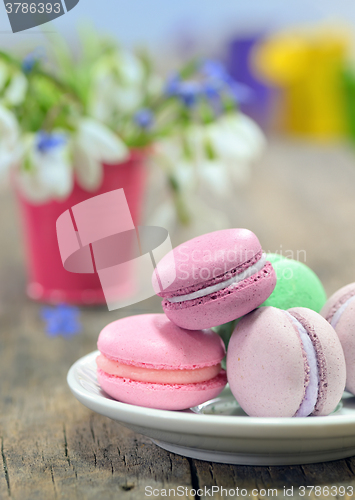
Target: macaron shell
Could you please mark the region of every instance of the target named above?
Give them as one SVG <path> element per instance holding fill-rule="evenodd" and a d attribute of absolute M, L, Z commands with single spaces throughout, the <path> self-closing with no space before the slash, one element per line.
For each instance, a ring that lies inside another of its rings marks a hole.
<path fill-rule="evenodd" d="M 277 282 L 273 292 L 262 305 L 277 307 L 284 310 L 294 307 L 305 307 L 319 312 L 324 305 L 326 300 L 326 294 L 323 286 L 317 275 L 307 266 L 301 262 L 283 257 L 277 254 L 267 254 L 266 256 L 273 266 L 275 270 L 277 278 Z"/>
<path fill-rule="evenodd" d="M 163 309 L 167 317 L 174 323 L 182 328 L 189 329 L 201 329 L 214 327 L 238 318 L 248 313 L 260 305 L 271 293 L 275 286 L 276 280 L 276 276 L 271 264 L 267 263 L 264 269 L 239 283 L 235 286 L 227 288 L 202 299 L 200 304 L 197 300 L 189 301 L 180 305 L 176 303 L 172 305 L 166 299 L 162 303 Z"/>
<path fill-rule="evenodd" d="M 330 321 L 332 317 L 338 308 L 339 307 L 333 308 L 339 304 L 337 303 L 343 302 L 352 295 L 355 295 L 355 283 L 351 283 L 336 291 L 327 301 L 323 307 L 320 313 L 323 317 Z"/>
<path fill-rule="evenodd" d="M 125 403 L 152 408 L 168 410 L 183 410 L 195 406 L 218 396 L 223 389 L 227 381 L 225 373 L 223 369 L 218 376 L 206 382 L 196 384 L 176 385 L 143 383 L 108 375 L 99 369 L 97 373 L 100 385 L 105 392 L 112 397 L 117 400 Z"/>
<path fill-rule="evenodd" d="M 227 355 L 227 376 L 232 393 L 246 413 L 251 416 L 266 417 L 292 417 L 298 409 L 304 396 L 304 383 L 305 379 L 303 353 L 300 341 L 293 324 L 284 311 L 271 307 L 262 307 L 245 316 L 236 326 L 229 343 Z"/>
<path fill-rule="evenodd" d="M 346 389 L 353 394 L 355 394 L 355 304 L 353 300 L 346 308 L 340 317 L 335 327 L 335 329 L 343 349 L 346 365 Z M 347 292 L 350 288 L 345 287 Z"/>
<path fill-rule="evenodd" d="M 316 410 L 313 414 L 321 416 L 327 415 L 333 411 L 339 402 L 345 389 L 346 375 L 346 368 L 343 350 L 338 337 L 333 327 L 319 314 L 307 308 L 292 308 L 287 311 L 301 322 L 309 333 L 309 326 L 317 338 L 317 346 L 313 344 L 316 349 L 319 346 L 317 350 L 317 357 L 323 365 L 323 373 L 325 389 L 322 399 L 317 403 Z"/>
<path fill-rule="evenodd" d="M 98 348 L 100 352 L 110 359 L 133 365 L 161 369 L 193 369 L 199 367 L 210 366 L 218 363 L 223 359 L 225 352 L 223 341 L 218 335 L 210 330 L 206 331 L 193 331 L 180 328 L 173 323 L 163 314 L 145 314 L 123 318 L 107 325 L 100 333 L 98 341 Z"/>
<path fill-rule="evenodd" d="M 173 250 L 176 272 L 176 278 L 168 285 L 171 274 L 171 254 L 165 256 L 158 264 L 152 278 L 153 287 L 156 294 L 162 296 L 203 282 L 234 269 L 254 257 L 262 250 L 258 239 L 255 234 L 246 229 L 227 229 L 205 234 L 192 239 L 180 245 Z M 161 283 L 165 284 L 164 290 L 161 289 Z"/>

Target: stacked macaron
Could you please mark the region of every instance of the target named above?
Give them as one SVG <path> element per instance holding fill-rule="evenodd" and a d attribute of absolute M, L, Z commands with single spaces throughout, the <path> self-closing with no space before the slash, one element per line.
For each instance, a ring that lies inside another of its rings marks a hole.
<path fill-rule="evenodd" d="M 344 354 L 336 333 L 330 324 L 319 314 L 307 308 L 298 307 L 292 308 L 287 311 L 270 306 L 260 308 L 245 316 L 236 326 L 229 343 L 227 355 L 227 372 L 230 389 L 244 411 L 251 416 L 274 417 L 304 417 L 310 415 L 327 415 L 334 410 L 341 398 L 344 390 L 346 373 Z"/>
<path fill-rule="evenodd" d="M 170 320 L 180 327 L 188 329 L 199 329 L 214 327 L 240 317 L 259 306 L 270 296 L 276 285 L 276 276 L 273 268 L 263 252 L 259 241 L 255 234 L 246 229 L 229 229 L 206 234 L 195 238 L 173 249 L 173 260 L 170 254 L 166 255 L 158 264 L 153 275 L 153 287 L 157 295 L 163 297 L 162 306 L 164 311 Z M 169 282 L 172 261 L 175 263 L 176 274 L 175 279 Z M 166 287 L 162 288 L 161 283 L 167 283 Z"/>
<path fill-rule="evenodd" d="M 355 283 L 351 283 L 341 288 L 330 297 L 320 312 L 324 317 L 332 326 L 336 331 L 344 351 L 347 372 L 346 383 L 346 389 L 353 394 L 355 394 Z"/>
<path fill-rule="evenodd" d="M 218 395 L 223 389 L 227 381 L 225 372 L 221 367 L 221 362 L 225 356 L 225 349 L 221 338 L 209 328 L 242 316 L 260 305 L 272 292 L 277 281 L 273 268 L 266 258 L 257 237 L 247 229 L 231 229 L 207 234 L 189 241 L 173 250 L 173 255 L 168 255 L 159 262 L 153 276 L 153 285 L 157 293 L 163 297 L 163 308 L 166 315 L 159 314 L 134 316 L 113 322 L 103 329 L 99 336 L 98 347 L 100 354 L 97 359 L 97 371 L 99 383 L 106 393 L 122 402 L 161 409 L 184 409 L 201 403 Z M 175 265 L 174 274 L 171 269 L 172 261 Z"/>
<path fill-rule="evenodd" d="M 323 286 L 317 275 L 305 264 L 297 260 L 287 258 L 279 254 L 265 254 L 275 270 L 277 280 L 275 288 L 271 294 L 262 305 L 265 306 L 271 306 L 286 310 L 293 307 L 305 307 L 313 310 L 319 313 L 326 301 L 326 294 Z"/>
<path fill-rule="evenodd" d="M 266 417 L 304 417 L 310 415 L 326 415 L 334 410 L 341 398 L 345 386 L 346 372 L 345 359 L 349 366 L 355 356 L 355 340 L 352 344 L 352 358 L 346 359 L 341 344 L 333 326 L 347 321 L 347 313 L 354 308 L 354 339 L 355 328 L 355 286 L 336 296 L 334 301 L 324 311 L 331 324 L 318 313 L 326 299 L 323 287 L 317 276 L 304 264 L 272 254 L 265 254 L 256 236 L 248 229 L 228 229 L 197 237 L 177 247 L 158 263 L 152 278 L 154 290 L 162 299 L 163 314 L 133 316 L 113 322 L 101 331 L 98 342 L 97 374 L 101 387 L 107 394 L 121 402 L 160 409 L 177 410 L 195 406 L 217 396 L 223 389 L 228 379 L 231 391 L 248 415 Z M 227 373 L 220 367 L 226 351 L 220 336 L 209 328 L 230 326 L 226 345 L 233 330 L 227 353 Z M 351 376 L 355 388 L 355 368 Z M 348 389 L 352 388 L 352 382 L 347 382 Z"/>
<path fill-rule="evenodd" d="M 101 354 L 97 358 L 97 373 L 99 382 L 104 391 L 112 397 L 122 402 L 153 408 L 173 410 L 185 409 L 215 397 L 222 391 L 227 382 L 225 372 L 220 366 L 225 353 L 224 345 L 220 337 L 211 330 L 195 331 L 182 329 L 170 322 L 164 314 L 143 314 L 124 318 L 109 324 L 101 331 L 98 341 L 98 348 Z"/>

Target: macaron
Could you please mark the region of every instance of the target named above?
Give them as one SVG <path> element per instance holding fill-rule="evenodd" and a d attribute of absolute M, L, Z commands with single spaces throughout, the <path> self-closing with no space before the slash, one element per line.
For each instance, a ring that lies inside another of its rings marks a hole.
<path fill-rule="evenodd" d="M 184 330 L 171 323 L 164 314 L 145 314 L 123 318 L 109 324 L 100 333 L 97 344 L 100 354 L 97 358 L 97 377 L 102 389 L 111 397 L 124 403 L 159 409 L 180 410 L 195 406 L 215 397 L 222 391 L 227 382 L 225 371 L 221 369 L 221 361 L 225 354 L 224 344 L 218 335 L 211 330 L 197 331 Z"/>
<path fill-rule="evenodd" d="M 275 287 L 271 294 L 261 306 L 271 306 L 286 310 L 293 307 L 305 307 L 313 310 L 319 313 L 326 301 L 326 293 L 320 280 L 316 274 L 307 266 L 303 263 L 292 259 L 287 258 L 279 254 L 271 253 L 267 253 L 266 258 L 272 265 L 275 271 L 277 279 Z M 235 326 L 235 321 L 216 327 L 215 331 L 223 338 L 227 350 L 229 340 Z"/>
<path fill-rule="evenodd" d="M 271 294 L 262 305 L 277 307 L 284 310 L 294 307 L 305 307 L 313 310 L 319 313 L 326 301 L 326 293 L 320 280 L 316 274 L 306 265 L 299 261 L 287 258 L 278 254 L 269 253 L 265 255 L 267 259 L 271 263 L 276 273 L 277 280 L 275 288 Z"/>
<path fill-rule="evenodd" d="M 346 363 L 347 372 L 346 385 L 346 389 L 353 394 L 355 394 L 355 283 L 351 283 L 341 288 L 330 297 L 322 309 L 321 314 L 332 326 L 335 330 L 338 336 L 343 349 Z"/>
<path fill-rule="evenodd" d="M 332 326 L 319 314 L 307 308 L 292 308 L 287 311 L 272 307 L 261 307 L 247 315 L 237 324 L 229 343 L 227 355 L 227 376 L 231 391 L 242 408 L 248 415 L 258 417 L 304 417 L 310 415 L 322 416 L 331 413 L 336 407 L 342 396 L 345 385 L 346 373 L 344 354 L 338 337 Z"/>
<path fill-rule="evenodd" d="M 202 329 L 217 326 L 242 316 L 254 309 L 267 299 L 275 287 L 276 276 L 272 266 L 267 260 L 257 237 L 248 229 L 227 229 L 206 234 L 192 239 L 178 246 L 163 258 L 156 267 L 152 279 L 154 291 L 163 298 L 162 305 L 164 311 L 170 320 L 180 327 L 188 329 Z M 175 263 L 175 273 L 171 272 L 171 263 Z M 163 289 L 161 283 L 166 284 Z"/>

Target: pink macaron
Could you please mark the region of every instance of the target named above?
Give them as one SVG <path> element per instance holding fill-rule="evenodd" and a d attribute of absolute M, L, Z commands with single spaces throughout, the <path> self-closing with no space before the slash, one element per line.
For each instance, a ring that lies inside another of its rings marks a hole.
<path fill-rule="evenodd" d="M 346 364 L 347 372 L 346 385 L 346 389 L 353 394 L 355 394 L 355 282 L 341 288 L 330 297 L 322 309 L 320 314 L 332 325 L 336 332 L 343 348 Z"/>
<path fill-rule="evenodd" d="M 327 415 L 335 409 L 342 396 L 345 385 L 346 373 L 344 354 L 336 333 L 330 324 L 319 314 L 309 309 L 300 307 L 292 308 L 287 311 L 272 307 L 261 307 L 244 317 L 237 325 L 232 335 L 227 351 L 227 376 L 231 391 L 244 411 L 250 416 L 261 417 L 304 417 L 310 415 Z"/>
<path fill-rule="evenodd" d="M 195 406 L 217 396 L 223 389 L 227 381 L 225 372 L 220 366 L 225 353 L 224 345 L 220 337 L 211 330 L 199 331 L 184 330 L 171 323 L 164 314 L 145 314 L 123 318 L 111 323 L 101 331 L 98 341 L 98 348 L 101 354 L 97 357 L 97 374 L 100 385 L 107 394 L 121 402 L 158 409 L 179 410 Z"/>
<path fill-rule="evenodd" d="M 266 259 L 256 235 L 247 229 L 226 229 L 200 236 L 181 244 L 159 262 L 153 274 L 153 287 L 157 295 L 163 297 L 162 308 L 170 320 L 180 327 L 188 329 L 199 329 L 208 328 L 222 324 L 240 317 L 254 309 L 264 302 L 272 292 L 276 283 L 276 276 L 272 266 Z M 171 267 L 175 263 L 175 273 L 171 273 Z"/>

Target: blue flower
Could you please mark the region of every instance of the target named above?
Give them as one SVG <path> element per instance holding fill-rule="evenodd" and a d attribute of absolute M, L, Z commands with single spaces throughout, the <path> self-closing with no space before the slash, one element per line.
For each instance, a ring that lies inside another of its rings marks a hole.
<path fill-rule="evenodd" d="M 214 79 L 219 80 L 226 82 L 230 77 L 226 69 L 222 63 L 218 61 L 206 59 L 201 62 L 200 69 L 201 73 L 206 77 L 210 79 Z"/>
<path fill-rule="evenodd" d="M 36 64 L 40 59 L 44 57 L 43 48 L 39 47 L 27 54 L 24 58 L 22 62 L 22 70 L 27 74 L 31 72 Z"/>
<path fill-rule="evenodd" d="M 199 82 L 191 81 L 182 81 L 179 88 L 178 96 L 188 108 L 193 107 L 196 103 L 198 99 L 203 93 L 203 86 Z"/>
<path fill-rule="evenodd" d="M 178 98 L 182 101 L 184 105 L 190 108 L 195 105 L 200 96 L 202 96 L 204 91 L 202 83 L 192 80 L 182 80 L 180 76 L 174 75 L 169 78 L 166 86 L 165 93 L 169 96 L 174 96 Z"/>
<path fill-rule="evenodd" d="M 206 96 L 211 99 L 216 99 L 218 93 L 224 91 L 228 92 L 236 103 L 247 103 L 251 101 L 253 96 L 253 91 L 248 86 L 238 82 L 229 74 L 224 66 L 221 62 L 213 60 L 203 60 L 199 69 L 206 80 L 205 84 L 206 92 Z"/>
<path fill-rule="evenodd" d="M 65 144 L 67 140 L 63 134 L 55 133 L 50 133 L 43 131 L 39 131 L 37 134 L 36 143 L 36 147 L 41 153 L 45 153 L 57 147 Z"/>
<path fill-rule="evenodd" d="M 179 75 L 175 74 L 174 74 L 168 78 L 165 89 L 165 94 L 170 97 L 172 96 L 176 96 L 178 93 L 179 86 L 181 82 L 181 79 Z"/>
<path fill-rule="evenodd" d="M 142 108 L 135 113 L 134 118 L 133 118 L 136 124 L 143 129 L 147 129 L 151 127 L 153 123 L 154 119 L 154 115 L 152 111 L 150 109 L 146 108 Z"/>
<path fill-rule="evenodd" d="M 37 60 L 33 55 L 31 52 L 30 54 L 26 55 L 23 60 L 22 63 L 22 70 L 27 74 L 31 72 Z"/>
<path fill-rule="evenodd" d="M 250 102 L 252 95 L 252 91 L 246 86 L 236 81 L 231 77 L 222 63 L 218 61 L 205 59 L 197 67 L 197 80 L 184 80 L 177 74 L 172 75 L 167 82 L 165 90 L 166 95 L 179 98 L 186 107 L 190 108 L 194 106 L 202 96 L 207 98 L 217 114 L 221 112 L 223 107 L 221 99 L 223 94 L 227 94 L 237 103 L 241 103 Z"/>
<path fill-rule="evenodd" d="M 43 307 L 41 310 L 41 317 L 46 323 L 46 328 L 45 330 L 48 336 L 53 337 L 57 336 L 70 337 L 81 332 L 82 328 L 80 321 L 80 312 L 78 308 L 64 304 L 61 304 L 55 307 Z"/>

